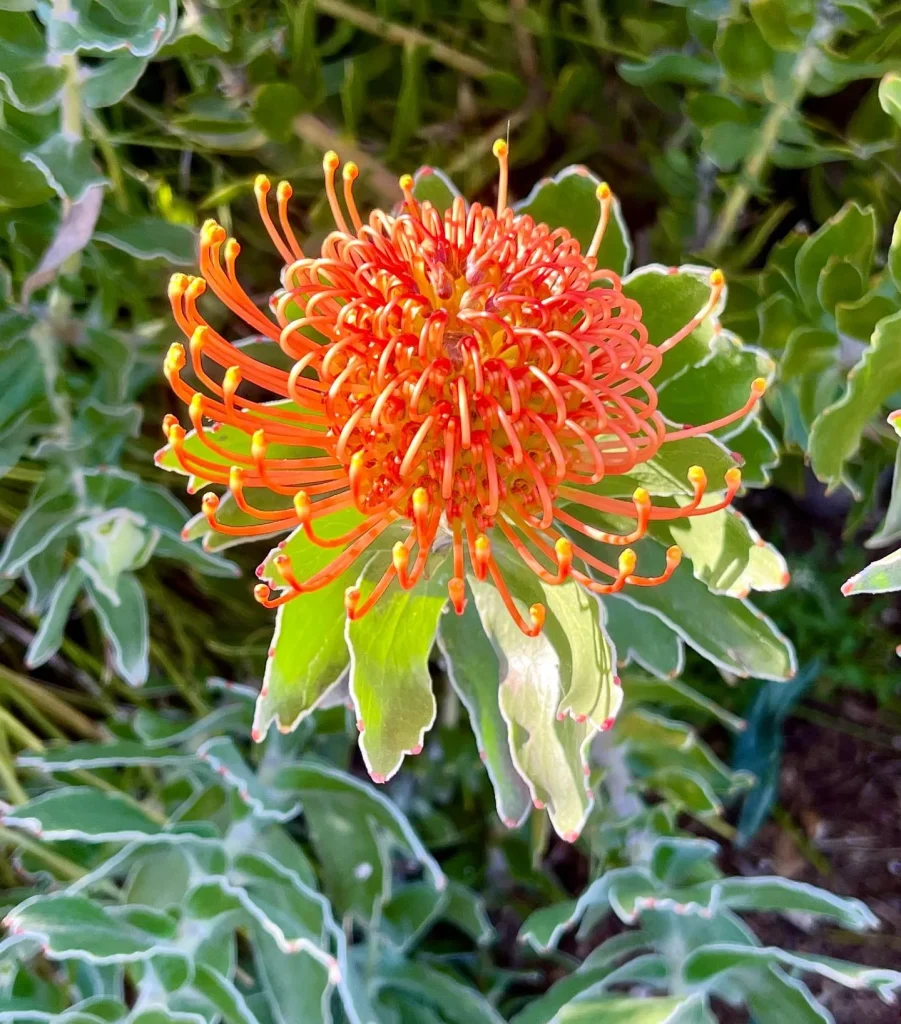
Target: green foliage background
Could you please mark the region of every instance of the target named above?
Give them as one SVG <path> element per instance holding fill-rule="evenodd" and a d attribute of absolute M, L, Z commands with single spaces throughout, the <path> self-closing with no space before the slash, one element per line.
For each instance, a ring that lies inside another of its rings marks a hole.
<path fill-rule="evenodd" d="M 183 545 L 178 534 L 190 513 L 151 462 L 163 413 L 176 410 L 161 381 L 161 358 L 176 335 L 164 296 L 169 271 L 194 266 L 197 225 L 213 215 L 242 240 L 249 291 L 264 301 L 279 270 L 257 217 L 250 186 L 259 171 L 292 181 L 306 234 L 322 236 L 330 220 L 320 185 L 323 149 L 359 163 L 364 203 L 394 204 L 397 174 L 427 165 L 445 169 L 468 198 L 492 197 L 495 137 L 510 135 L 514 195 L 576 163 L 611 182 L 631 231 L 636 264 L 721 264 L 731 284 L 723 325 L 769 353 L 778 368 L 763 420 L 777 450 L 752 451 L 755 519 L 787 553 L 796 588 L 760 602 L 796 643 L 802 663 L 821 658 L 820 696 L 850 684 L 897 712 L 890 598 L 846 608 L 837 586 L 864 565 L 858 531 L 887 513 L 877 539 L 898 542 L 900 497 L 886 498 L 898 444 L 885 416 L 901 404 L 901 237 L 891 238 L 901 201 L 901 4 L 863 0 L 541 0 L 303 0 L 286 4 L 108 0 L 0 1 L 0 514 L 6 538 L 1 555 L 0 770 L 7 938 L 0 945 L 0 1020 L 172 1022 L 462 1021 L 712 1021 L 721 997 L 742 1002 L 758 1023 L 833 1019 L 798 978 L 803 974 L 889 994 L 899 976 L 761 946 L 739 915 L 748 910 L 800 911 L 856 931 L 876 923 L 864 904 L 786 881 L 722 877 L 708 835 L 731 836 L 723 808 L 750 784 L 706 745 L 741 729 L 746 697 L 725 695 L 720 675 L 692 655 L 684 683 L 655 677 L 646 622 L 616 729 L 595 751 L 590 784 L 599 801 L 574 852 L 549 836 L 543 814 L 510 833 L 495 819 L 495 797 L 439 658 L 431 665 L 445 703 L 423 757 L 407 764 L 386 797 L 360 778 L 355 726 L 341 705 L 319 711 L 295 733 L 249 750 L 252 705 L 271 636 L 271 618 L 248 597 L 253 555 Z M 812 475 L 849 499 L 841 516 L 814 503 L 788 518 L 771 511 L 818 499 Z M 819 518 L 814 546 L 797 521 Z M 830 553 L 845 530 L 840 574 Z M 582 941 L 562 937 L 578 922 Z"/>

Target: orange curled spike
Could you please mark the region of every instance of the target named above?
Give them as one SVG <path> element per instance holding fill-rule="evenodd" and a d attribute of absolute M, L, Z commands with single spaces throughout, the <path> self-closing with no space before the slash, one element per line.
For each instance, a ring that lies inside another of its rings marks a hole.
<path fill-rule="evenodd" d="M 599 219 L 592 239 L 586 252 L 586 256 L 592 258 L 596 257 L 602 243 L 608 225 L 612 200 L 612 195 L 610 187 L 605 181 L 597 185 L 596 196 L 599 202 Z"/>
<path fill-rule="evenodd" d="M 485 534 L 481 534 L 475 538 L 474 547 L 474 563 L 473 567 L 476 575 L 479 580 L 485 580 L 491 558 L 491 542 Z"/>
<path fill-rule="evenodd" d="M 560 537 L 555 543 L 555 552 L 557 560 L 559 575 L 564 578 L 569 574 L 572 564 L 574 551 L 572 543 L 568 538 Z"/>
<path fill-rule="evenodd" d="M 412 500 L 413 518 L 416 529 L 417 542 L 423 546 L 427 534 L 430 503 L 428 491 L 422 487 L 417 487 L 413 493 Z"/>
<path fill-rule="evenodd" d="M 509 166 L 509 147 L 506 141 L 498 138 L 493 144 L 492 151 L 499 164 L 499 177 L 497 207 L 497 213 L 498 217 L 502 214 L 507 204 L 507 197 Z"/>
<path fill-rule="evenodd" d="M 463 579 L 459 577 L 452 577 L 448 583 L 448 595 L 456 614 L 461 615 L 464 613 L 466 600 L 465 593 L 465 584 Z"/>
<path fill-rule="evenodd" d="M 352 621 L 357 617 L 356 614 L 361 595 L 360 588 L 356 586 L 350 586 L 345 590 L 344 599 L 344 604 L 347 617 Z"/>
<path fill-rule="evenodd" d="M 299 522 L 302 526 L 306 526 L 310 520 L 312 512 L 312 506 L 308 494 L 302 490 L 298 490 L 294 496 L 293 501 L 295 512 Z"/>

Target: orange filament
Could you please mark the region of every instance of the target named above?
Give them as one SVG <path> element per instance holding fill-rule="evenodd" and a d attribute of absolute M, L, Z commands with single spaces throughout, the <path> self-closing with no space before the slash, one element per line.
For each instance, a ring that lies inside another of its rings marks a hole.
<path fill-rule="evenodd" d="M 207 493 L 201 505 L 210 528 L 232 536 L 267 537 L 299 527 L 310 543 L 337 550 L 333 561 L 305 580 L 298 580 L 286 555 L 276 556 L 279 593 L 260 583 L 254 593 L 269 608 L 337 581 L 390 525 L 404 521 L 410 529 L 365 599 L 357 586 L 346 589 L 345 608 L 350 619 L 364 615 L 391 584 L 411 588 L 425 575 L 432 546 L 450 543 L 453 564 L 447 597 L 458 615 L 465 609 L 467 563 L 476 580 L 491 580 L 518 626 L 531 637 L 541 630 L 546 613 L 542 604 L 520 611 L 492 550 L 492 538 L 508 547 L 548 586 L 572 579 L 598 594 L 664 583 L 675 572 L 682 552 L 671 547 L 660 576 L 638 576 L 634 549 L 653 523 L 709 514 L 730 504 L 742 483 L 738 468 L 728 470 L 721 494 L 707 499 L 708 480 L 699 466 L 689 470 L 684 497 L 655 503 L 641 486 L 626 500 L 597 493 L 597 482 L 632 472 L 667 444 L 733 423 L 754 411 L 767 383 L 756 379 L 743 407 L 708 424 L 671 428 L 660 414 L 653 381 L 664 355 L 718 309 L 726 282 L 720 270 L 710 273 L 708 298 L 693 320 L 659 345 L 650 344 L 639 303 L 623 294 L 617 274 L 595 265 L 614 207 L 609 186 L 599 185 L 597 227 L 585 252 L 565 229 L 551 230 L 508 206 L 509 147 L 502 139 L 492 147 L 499 169 L 497 205 L 489 208 L 457 198 L 444 214 L 415 196 L 412 176 L 402 176 L 399 212 L 361 215 L 353 191 L 360 169 L 350 161 L 343 166 L 341 199 L 336 187 L 340 158 L 332 151 L 323 158 L 326 194 L 336 225 L 315 256 L 305 256 L 290 223 L 291 185 L 276 186 L 276 220 L 270 211 L 270 180 L 261 174 L 254 186 L 260 217 L 286 268 L 268 313 L 258 308 L 237 279 L 240 246 L 213 220 L 201 228 L 200 277 L 173 274 L 168 291 L 175 321 L 189 340 L 190 366 L 201 390 L 183 378 L 188 358 L 185 345 L 173 344 L 163 368 L 173 390 L 188 406 L 193 437 L 169 414 L 163 424 L 169 449 L 182 470 L 204 482 L 227 487 L 247 521 L 234 526 L 219 520 L 219 497 Z M 230 343 L 207 322 L 200 308 L 207 288 L 256 334 L 279 347 L 294 367 L 280 370 Z M 615 566 L 573 541 L 577 534 L 621 550 Z M 587 524 L 579 509 L 629 520 L 621 533 Z M 327 516 L 348 509 L 359 513 L 359 521 L 337 537 L 327 528 Z M 283 502 L 253 498 L 256 491 L 283 497 Z"/>

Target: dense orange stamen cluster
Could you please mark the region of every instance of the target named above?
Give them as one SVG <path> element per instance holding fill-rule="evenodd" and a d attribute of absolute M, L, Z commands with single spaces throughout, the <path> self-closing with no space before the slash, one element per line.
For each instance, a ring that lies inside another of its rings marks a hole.
<path fill-rule="evenodd" d="M 414 197 L 411 176 L 399 179 L 404 202 L 396 216 L 375 209 L 364 224 L 352 195 L 357 166 L 344 164 L 343 210 L 334 185 L 339 159 L 333 152 L 324 158 L 326 189 L 338 229 L 327 237 L 318 256 L 305 257 L 288 220 L 289 185 L 283 181 L 276 190 L 277 228 L 269 208 L 270 181 L 258 177 L 255 190 L 262 219 L 285 264 L 281 289 L 271 300 L 276 323 L 257 308 L 236 279 L 237 242 L 213 221 L 201 229 L 201 277 L 173 276 L 169 293 L 176 319 L 187 337 L 193 371 L 208 393 L 195 392 L 180 376 L 188 358 L 182 345 L 172 345 L 165 364 L 168 380 L 187 405 L 197 436 L 215 458 L 198 457 L 184 445 L 185 431 L 172 416 L 163 424 L 171 447 L 185 472 L 228 486 L 240 509 L 254 517 L 253 525 L 229 526 L 217 521 L 217 495 L 206 494 L 202 508 L 213 530 L 260 537 L 299 526 L 315 544 L 342 549 L 330 565 L 307 580 L 298 580 L 286 555 L 275 558 L 285 589 L 276 597 L 261 583 L 256 597 L 269 608 L 336 580 L 391 523 L 406 519 L 410 532 L 394 546 L 392 562 L 365 601 L 353 586 L 344 598 L 349 617 L 363 616 L 395 578 L 404 589 L 416 585 L 435 541 L 444 536 L 454 555 L 449 600 L 462 613 L 466 557 L 476 578 L 491 578 L 521 629 L 534 636 L 545 621 L 541 604 L 522 619 L 493 553 L 489 534 L 496 529 L 545 583 L 558 584 L 571 577 L 599 595 L 664 582 L 678 566 L 680 551 L 671 547 L 662 576 L 639 577 L 631 544 L 644 536 L 650 522 L 709 513 L 729 504 L 741 483 L 738 469 L 728 471 L 723 500 L 702 506 L 707 480 L 698 466 L 688 474 L 694 497 L 683 507 L 657 507 L 640 487 L 629 501 L 596 495 L 585 488 L 609 475 L 627 473 L 672 440 L 697 435 L 745 416 L 764 391 L 756 380 L 746 406 L 713 423 L 671 431 L 658 411 L 653 379 L 666 352 L 690 333 L 716 306 L 724 284 L 719 270 L 710 274 L 711 297 L 693 320 L 661 345 L 649 344 L 639 305 L 624 295 L 616 275 L 595 265 L 613 201 L 607 185 L 598 187 L 599 221 L 587 251 L 564 229 L 553 230 L 507 207 L 507 146 L 494 145 L 501 169 L 497 210 L 457 199 L 444 215 Z M 207 286 L 254 331 L 278 344 L 294 363 L 290 372 L 260 362 L 228 342 L 202 318 L 196 302 Z M 635 520 L 634 528 L 620 536 L 581 523 L 577 505 Z M 325 514 L 354 507 L 364 519 L 341 537 L 324 539 L 315 525 Z M 250 456 L 222 448 L 205 422 L 234 425 L 251 438 Z M 571 542 L 562 529 L 624 548 L 616 565 L 609 565 Z M 259 488 L 286 498 L 276 511 L 253 506 L 245 492 Z M 244 382 L 292 404 L 274 405 L 244 397 Z M 316 451 L 297 458 L 269 457 L 273 443 Z M 574 566 L 574 558 L 609 578 L 602 584 Z M 225 369 L 218 381 L 207 372 L 209 363 Z"/>

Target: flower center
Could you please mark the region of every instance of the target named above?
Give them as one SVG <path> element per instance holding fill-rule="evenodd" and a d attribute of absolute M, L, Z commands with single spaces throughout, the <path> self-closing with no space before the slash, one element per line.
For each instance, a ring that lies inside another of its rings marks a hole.
<path fill-rule="evenodd" d="M 647 360 L 639 307 L 614 287 L 600 287 L 594 261 L 565 230 L 552 231 L 508 209 L 499 214 L 475 205 L 467 211 L 461 201 L 442 218 L 432 207 L 414 208 L 391 221 L 380 235 L 350 236 L 337 232 L 325 243 L 324 259 L 295 262 L 286 282 L 305 310 L 304 322 L 336 340 L 316 369 L 327 390 L 325 404 L 334 458 L 347 467 L 359 511 L 369 514 L 385 509 L 412 517 L 413 492 L 424 488 L 434 515 L 471 518 L 480 531 L 493 525 L 500 508 L 533 524 L 549 523 L 559 482 L 595 482 L 638 449 L 659 444 L 653 389 L 638 399 L 620 394 L 632 390 Z"/>

